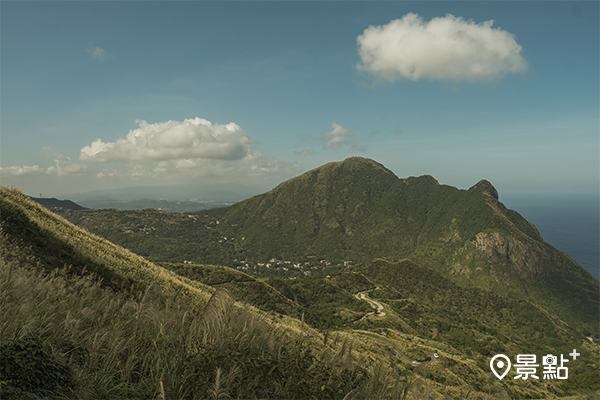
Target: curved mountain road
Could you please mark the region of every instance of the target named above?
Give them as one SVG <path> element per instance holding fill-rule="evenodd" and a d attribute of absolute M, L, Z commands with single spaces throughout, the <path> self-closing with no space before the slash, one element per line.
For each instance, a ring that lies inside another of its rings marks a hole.
<path fill-rule="evenodd" d="M 384 310 L 384 306 L 380 303 L 367 297 L 365 294 L 371 290 L 366 290 L 368 291 L 364 291 L 356 293 L 355 296 L 357 299 L 366 301 L 370 304 L 372 308 L 377 309 L 377 312 L 367 313 L 365 317 L 369 315 L 374 314 L 377 316 L 381 317 L 386 315 L 386 313 L 382 311 Z M 379 288 L 378 287 L 374 290 L 378 290 Z"/>
<path fill-rule="evenodd" d="M 366 318 L 367 316 L 375 314 L 377 316 L 381 317 L 387 315 L 384 311 L 384 306 L 379 302 L 374 300 L 367 297 L 365 293 L 369 292 L 369 290 L 355 293 L 355 297 L 360 300 L 366 301 L 370 304 L 372 308 L 377 309 L 377 311 L 368 313 L 364 315 L 361 319 Z M 387 342 L 380 339 L 373 339 L 376 341 L 386 346 L 397 357 L 402 361 L 408 364 L 415 365 L 415 363 L 403 355 L 393 346 Z M 429 357 L 424 361 L 415 361 L 419 362 L 416 365 L 421 365 L 428 366 L 436 362 L 437 360 L 433 353 L 425 353 Z M 378 287 L 373 290 L 377 290 L 380 288 Z"/>

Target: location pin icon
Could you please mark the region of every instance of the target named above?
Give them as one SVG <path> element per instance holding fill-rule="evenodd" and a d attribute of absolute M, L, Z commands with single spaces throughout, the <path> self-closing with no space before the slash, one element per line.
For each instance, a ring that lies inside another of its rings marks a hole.
<path fill-rule="evenodd" d="M 495 376 L 500 380 L 502 380 L 510 370 L 511 364 L 510 359 L 505 355 L 501 354 L 497 354 L 491 359 L 490 363 L 490 367 Z M 506 370 L 500 375 L 496 370 L 497 367 L 500 372 L 506 365 Z M 501 360 L 503 358 L 505 362 Z M 496 359 L 500 358 L 500 360 Z"/>

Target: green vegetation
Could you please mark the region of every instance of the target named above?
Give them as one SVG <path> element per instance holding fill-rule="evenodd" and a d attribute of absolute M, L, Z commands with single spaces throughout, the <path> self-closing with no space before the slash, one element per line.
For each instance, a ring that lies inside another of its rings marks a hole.
<path fill-rule="evenodd" d="M 157 264 L 176 273 L 181 276 L 209 285 L 216 288 L 225 288 L 232 296 L 237 301 L 242 301 L 265 311 L 272 311 L 294 317 L 300 318 L 303 311 L 298 303 L 284 296 L 267 283 L 258 280 L 244 273 L 225 267 L 196 264 L 186 264 L 166 262 L 158 262 Z"/>
<path fill-rule="evenodd" d="M 372 284 L 361 275 L 350 273 L 337 274 L 330 278 L 319 276 L 301 279 L 285 280 L 276 278 L 265 281 L 260 281 L 244 273 L 225 267 L 194 264 L 184 264 L 165 262 L 159 262 L 158 264 L 182 276 L 193 279 L 216 288 L 226 288 L 235 300 L 245 302 L 265 311 L 272 311 L 298 318 L 304 315 L 305 321 L 314 328 L 324 329 L 344 326 L 362 317 L 371 310 L 368 304 L 355 298 L 353 294 L 359 291 L 373 288 Z"/>
<path fill-rule="evenodd" d="M 82 227 L 130 247 L 137 255 L 77 227 L 35 203 L 18 191 L 1 188 L 0 338 L 1 342 L 0 397 L 5 398 L 415 398 L 595 398 L 600 394 L 597 376 L 600 347 L 583 336 L 595 332 L 598 285 L 576 263 L 541 240 L 535 227 L 497 201 L 497 192 L 484 180 L 466 192 L 438 184 L 432 177 L 399 179 L 371 160 L 355 159 L 329 164 L 280 185 L 270 192 L 227 208 L 184 214 L 155 211 L 65 211 L 61 213 Z M 514 368 L 502 382 L 489 373 L 489 360 L 495 353 L 507 354 L 514 362 L 517 354 L 568 354 L 576 347 L 581 358 L 569 361 L 569 381 L 516 381 Z M 361 291 L 384 308 L 385 315 L 375 314 L 368 301 L 354 296 Z"/>
<path fill-rule="evenodd" d="M 342 398 L 346 394 L 361 387 L 368 379 L 367 371 L 351 363 L 346 353 L 343 365 L 336 366 L 331 355 L 311 345 L 312 340 L 303 338 L 303 334 L 272 327 L 257 315 L 236 307 L 225 290 L 217 290 L 206 304 L 188 296 L 170 297 L 163 295 L 160 285 L 150 285 L 142 295 L 133 298 L 104 289 L 90 277 L 75 277 L 66 270 L 58 270 L 49 275 L 37 269 L 13 249 L 3 246 L 2 291 L 2 359 L 1 382 L 2 398 L 57 396 L 71 398 L 218 398 L 222 397 L 249 398 Z"/>
<path fill-rule="evenodd" d="M 79 228 L 50 212 L 19 191 L 1 187 L 0 216 L 6 236 L 3 241 L 3 245 L 10 245 L 27 248 L 30 255 L 40 262 L 40 266 L 49 272 L 68 265 L 72 273 L 77 275 L 94 274 L 103 286 L 119 291 L 129 290 L 135 293 L 144 292 L 148 286 L 155 282 L 160 283 L 168 294 L 184 293 L 206 298 L 213 292 L 206 286 L 195 281 L 182 279 L 175 274 L 158 266 L 135 254 Z"/>
<path fill-rule="evenodd" d="M 353 336 L 365 331 L 372 332 L 368 337 L 377 341 L 376 346 L 360 352 L 379 352 L 386 349 L 382 340 L 394 343 L 409 360 L 426 361 L 431 353 L 443 350 L 444 355 L 439 362 L 421 371 L 424 376 L 446 386 L 445 392 L 462 397 L 447 386 L 471 387 L 483 391 L 501 392 L 516 398 L 539 396 L 537 389 L 516 384 L 502 387 L 490 380 L 488 389 L 481 386 L 489 373 L 489 360 L 497 353 L 508 354 L 514 361 L 517 354 L 525 352 L 537 354 L 539 358 L 547 354 L 568 354 L 576 346 L 582 355 L 569 369 L 578 375 L 576 380 L 553 382 L 550 390 L 562 396 L 587 390 L 592 393 L 600 388 L 595 378 L 599 365 L 595 360 L 598 350 L 556 317 L 526 301 L 507 299 L 479 289 L 464 288 L 453 283 L 428 268 L 421 267 L 407 260 L 397 263 L 378 260 L 352 272 L 339 273 L 328 278 L 316 277 L 293 280 L 271 279 L 264 283 L 267 295 L 262 289 L 253 294 L 251 288 L 245 288 L 246 301 L 262 309 L 259 295 L 277 296 L 276 305 L 284 295 L 302 312 L 307 323 L 326 332 L 341 328 Z M 172 270 L 196 271 L 195 278 L 219 288 L 230 283 L 230 288 L 246 284 L 254 279 L 243 273 L 226 267 L 200 266 L 192 264 L 171 264 Z M 386 317 L 365 316 L 372 310 L 366 302 L 357 300 L 352 293 L 369 290 L 369 296 L 385 305 Z M 401 363 L 394 366 L 401 371 L 411 371 L 411 366 Z M 264 282 L 255 281 L 258 286 Z"/>
<path fill-rule="evenodd" d="M 598 317 L 600 283 L 573 260 L 546 243 L 533 225 L 498 201 L 498 192 L 484 179 L 466 191 L 441 184 L 430 176 L 400 179 L 381 165 L 371 160 L 354 157 L 341 162 L 330 163 L 282 183 L 271 191 L 227 207 L 187 214 L 167 213 L 154 210 L 130 211 L 105 210 L 65 211 L 61 214 L 78 225 L 150 259 L 193 262 L 239 267 L 257 277 L 300 277 L 322 267 L 317 260 L 327 260 L 336 270 L 345 270 L 343 260 L 361 264 L 377 258 L 399 261 L 408 258 L 421 265 L 429 267 L 463 286 L 481 288 L 505 297 L 527 300 L 550 310 L 583 334 L 600 336 Z M 268 263 L 272 258 L 302 265 L 302 270 L 281 265 L 268 269 L 257 264 Z"/>
<path fill-rule="evenodd" d="M 392 263 L 382 260 L 376 260 L 365 268 L 364 273 L 385 290 L 372 291 L 370 296 L 385 303 L 420 336 L 442 341 L 473 355 L 478 353 L 488 359 L 497 353 L 518 354 L 524 346 L 530 351 L 538 354 L 559 353 L 567 353 L 572 350 L 572 344 L 581 341 L 581 336 L 561 321 L 528 302 L 523 300 L 506 299 L 480 289 L 464 288 L 442 277 L 430 269 L 419 266 L 407 260 L 399 263 Z"/>
<path fill-rule="evenodd" d="M 2 361 L 0 372 L 0 394 L 2 398 L 225 398 L 365 398 L 388 397 L 421 398 L 426 389 L 421 380 L 403 376 L 385 363 L 385 356 L 375 349 L 364 350 L 365 342 L 353 348 L 354 339 L 347 335 L 329 340 L 304 322 L 273 313 L 263 313 L 250 306 L 235 302 L 224 288 L 215 289 L 171 272 L 75 227 L 32 202 L 20 192 L 2 188 L 2 212 L 0 260 L 0 345 Z M 65 252 L 46 255 L 44 251 L 51 251 L 43 241 L 44 237 L 63 251 L 68 244 L 75 255 L 64 260 L 79 262 L 89 261 L 99 274 L 87 271 L 87 263 L 57 268 L 45 263 L 59 263 Z M 108 285 L 103 278 L 115 274 L 132 285 Z M 216 277 L 222 272 L 217 272 L 208 276 Z"/>
<path fill-rule="evenodd" d="M 344 326 L 363 317 L 370 309 L 368 304 L 353 297 L 351 293 L 336 285 L 336 280 L 318 277 L 293 280 L 285 280 L 275 279 L 269 280 L 269 284 L 288 298 L 293 300 L 301 306 L 307 322 L 313 327 L 324 329 Z"/>
<path fill-rule="evenodd" d="M 3 384 L 3 397 L 8 397 L 25 392 L 35 392 L 46 394 L 59 390 L 70 390 L 73 386 L 72 372 L 67 363 L 51 353 L 51 349 L 38 340 L 28 339 L 18 339 L 0 343 L 0 354 L 2 354 L 2 364 L 0 368 Z"/>

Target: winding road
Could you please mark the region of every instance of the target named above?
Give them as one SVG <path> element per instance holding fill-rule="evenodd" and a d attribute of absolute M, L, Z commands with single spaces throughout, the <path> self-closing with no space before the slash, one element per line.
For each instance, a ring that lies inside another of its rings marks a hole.
<path fill-rule="evenodd" d="M 355 297 L 360 300 L 367 301 L 372 307 L 378 311 L 368 313 L 364 315 L 361 319 L 365 318 L 370 315 L 375 315 L 379 317 L 385 316 L 384 307 L 380 302 L 373 300 L 368 297 L 364 294 L 370 291 L 370 290 L 355 293 Z M 411 365 L 415 365 L 415 363 L 403 355 L 393 346 L 387 342 L 380 339 L 373 339 L 386 346 L 397 357 L 402 361 L 406 363 Z M 425 353 L 428 357 L 426 360 L 420 361 L 417 365 L 427 366 L 436 362 L 437 360 L 433 353 Z M 380 288 L 378 287 L 373 290 L 377 290 Z"/>
<path fill-rule="evenodd" d="M 357 299 L 366 301 L 370 304 L 372 308 L 377 309 L 377 311 L 376 312 L 366 313 L 365 317 L 369 315 L 374 314 L 377 316 L 381 317 L 386 315 L 386 313 L 382 311 L 384 310 L 384 306 L 380 303 L 367 297 L 365 294 L 371 290 L 367 290 L 367 291 L 358 292 L 355 296 Z M 378 286 L 375 290 L 379 290 Z"/>

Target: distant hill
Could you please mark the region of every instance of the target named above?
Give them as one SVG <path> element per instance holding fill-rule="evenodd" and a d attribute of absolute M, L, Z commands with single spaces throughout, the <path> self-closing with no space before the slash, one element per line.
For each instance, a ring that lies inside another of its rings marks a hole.
<path fill-rule="evenodd" d="M 230 201 L 180 201 L 158 200 L 147 199 L 133 200 L 113 200 L 99 199 L 97 200 L 87 200 L 80 202 L 89 208 L 96 209 L 113 209 L 128 210 L 155 209 L 170 212 L 189 212 L 207 209 L 227 206 L 236 202 Z"/>
<path fill-rule="evenodd" d="M 300 262 L 323 259 L 336 266 L 347 260 L 360 264 L 378 258 L 396 261 L 407 259 L 432 269 L 466 287 L 478 287 L 506 297 L 526 299 L 552 311 L 584 334 L 600 334 L 598 318 L 600 283 L 573 260 L 544 241 L 535 227 L 515 211 L 507 209 L 499 200 L 498 192 L 489 181 L 482 180 L 467 190 L 441 185 L 431 176 L 399 178 L 381 164 L 369 159 L 354 157 L 341 162 L 329 163 L 283 183 L 270 191 L 227 207 L 186 214 L 169 214 L 156 211 L 67 211 L 62 214 L 75 223 L 147 257 L 165 260 L 193 260 L 197 262 L 232 266 L 262 262 L 272 258 Z"/>
<path fill-rule="evenodd" d="M 32 197 L 32 200 L 36 202 L 49 209 L 70 210 L 83 210 L 88 208 L 83 207 L 70 200 L 61 200 L 54 198 L 38 198 Z"/>
<path fill-rule="evenodd" d="M 234 183 L 204 183 L 198 186 L 181 185 L 129 187 L 114 189 L 107 189 L 95 190 L 78 193 L 72 193 L 65 196 L 81 204 L 96 203 L 109 203 L 132 202 L 139 201 L 143 199 L 150 201 L 157 201 L 164 200 L 170 202 L 236 202 L 262 192 L 269 189 L 262 186 L 255 187 Z M 88 206 L 91 208 L 109 208 L 107 207 L 102 207 Z"/>

